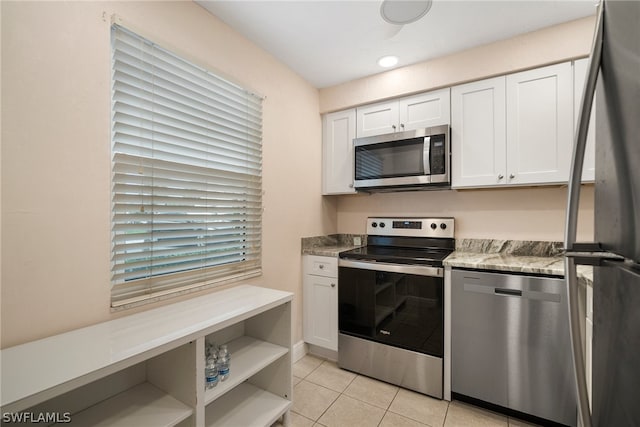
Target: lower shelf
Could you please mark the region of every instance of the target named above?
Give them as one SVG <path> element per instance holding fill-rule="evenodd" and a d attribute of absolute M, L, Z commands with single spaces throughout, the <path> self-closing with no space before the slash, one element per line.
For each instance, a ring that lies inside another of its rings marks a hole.
<path fill-rule="evenodd" d="M 231 355 L 231 366 L 229 378 L 225 381 L 220 383 L 214 388 L 205 392 L 205 404 L 208 404 L 216 399 L 278 359 L 288 353 L 289 349 L 284 347 L 260 340 L 255 339 L 247 336 L 243 336 L 228 343 L 228 347 Z"/>
<path fill-rule="evenodd" d="M 124 427 L 137 426 L 173 426 L 184 420 L 193 414 L 193 409 L 186 405 L 147 382 L 145 382 L 71 416 L 71 425 L 82 426 L 120 426 Z"/>
<path fill-rule="evenodd" d="M 292 406 L 291 401 L 261 389 L 245 381 L 232 390 L 210 404 L 206 407 L 205 416 L 205 423 L 206 427 L 221 426 L 270 426 Z"/>

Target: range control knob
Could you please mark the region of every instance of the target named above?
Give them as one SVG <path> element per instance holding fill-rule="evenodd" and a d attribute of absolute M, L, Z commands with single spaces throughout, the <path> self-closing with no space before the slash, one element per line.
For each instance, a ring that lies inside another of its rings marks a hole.
<path fill-rule="evenodd" d="M 375 222 L 372 222 L 371 226 L 374 228 L 375 228 L 379 225 Z"/>
<path fill-rule="evenodd" d="M 385 223 L 383 222 L 382 222 L 378 225 L 380 225 L 380 228 L 384 228 L 385 227 Z"/>
<path fill-rule="evenodd" d="M 441 229 L 443 230 L 447 228 L 447 225 L 445 223 L 441 223 L 440 226 Z"/>
<path fill-rule="evenodd" d="M 431 229 L 435 230 L 437 228 L 437 224 L 435 223 L 431 223 L 431 226 L 430 224 Z"/>

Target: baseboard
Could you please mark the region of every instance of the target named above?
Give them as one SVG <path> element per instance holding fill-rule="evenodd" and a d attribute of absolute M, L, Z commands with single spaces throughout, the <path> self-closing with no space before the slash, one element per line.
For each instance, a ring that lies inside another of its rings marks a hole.
<path fill-rule="evenodd" d="M 308 344 L 307 353 L 325 359 L 336 362 L 338 361 L 338 355 L 337 351 L 332 350 L 322 347 L 311 344 Z"/>
<path fill-rule="evenodd" d="M 293 351 L 292 355 L 293 363 L 295 363 L 306 355 L 308 351 L 307 345 L 304 341 L 300 341 L 293 345 Z"/>
<path fill-rule="evenodd" d="M 337 351 L 330 350 L 325 348 L 310 344 L 303 341 L 299 341 L 299 342 L 293 345 L 293 350 L 292 359 L 294 363 L 303 358 L 305 355 L 309 354 L 325 359 L 337 362 L 338 358 L 338 354 Z"/>

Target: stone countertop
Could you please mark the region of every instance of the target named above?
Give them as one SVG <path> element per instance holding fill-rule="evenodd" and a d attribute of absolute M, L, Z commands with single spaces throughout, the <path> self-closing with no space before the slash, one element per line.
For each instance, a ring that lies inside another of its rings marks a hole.
<path fill-rule="evenodd" d="M 504 271 L 563 276 L 564 272 L 563 258 L 558 256 L 551 257 L 531 256 L 516 255 L 497 253 L 483 253 L 455 251 L 444 260 L 444 266 L 476 269 Z"/>
<path fill-rule="evenodd" d="M 467 268 L 481 270 L 487 270 L 564 276 L 564 260 L 561 249 L 562 244 L 558 242 L 545 242 L 515 241 L 476 239 L 462 239 L 456 241 L 456 250 L 444 260 L 444 265 L 450 267 Z M 592 267 L 586 266 L 578 266 L 578 278 L 580 284 L 591 286 L 593 279 Z"/>
<path fill-rule="evenodd" d="M 448 267 L 484 270 L 564 276 L 564 262 L 562 254 L 562 243 L 556 242 L 525 241 L 480 239 L 457 239 L 456 244 L 456 250 L 444 260 L 444 265 Z M 340 252 L 366 245 L 366 235 L 342 234 L 302 238 L 302 246 L 301 251 L 303 255 L 311 255 L 337 257 Z M 586 266 L 578 266 L 578 278 L 580 284 L 592 286 L 593 278 L 592 267 Z M 354 244 L 354 238 L 360 238 L 361 245 Z"/>
<path fill-rule="evenodd" d="M 301 249 L 302 255 L 311 255 L 337 257 L 340 252 L 349 250 L 366 245 L 366 235 L 342 234 L 333 234 L 335 235 L 308 237 L 302 239 Z M 356 244 L 358 237 L 360 240 L 360 244 Z"/>

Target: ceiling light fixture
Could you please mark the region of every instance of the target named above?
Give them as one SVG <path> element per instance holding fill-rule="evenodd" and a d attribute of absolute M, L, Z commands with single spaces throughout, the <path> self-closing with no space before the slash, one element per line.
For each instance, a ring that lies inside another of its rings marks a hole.
<path fill-rule="evenodd" d="M 432 5 L 432 0 L 383 0 L 380 9 L 380 13 L 383 19 L 391 24 L 400 25 L 408 24 L 416 21 L 426 15 L 429 11 Z"/>
<path fill-rule="evenodd" d="M 382 67 L 387 68 L 391 67 L 397 64 L 399 59 L 395 56 L 384 56 L 378 60 L 378 65 Z"/>

